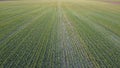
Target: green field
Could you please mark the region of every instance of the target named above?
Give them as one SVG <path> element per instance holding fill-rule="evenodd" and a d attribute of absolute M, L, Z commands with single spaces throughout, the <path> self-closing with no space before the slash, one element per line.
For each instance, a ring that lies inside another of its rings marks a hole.
<path fill-rule="evenodd" d="M 120 4 L 115 4 L 104 2 L 85 0 L 79 1 L 78 0 L 74 1 L 67 1 L 61 1 L 9 1 L 0 1 L 0 68 L 119 68 L 120 66 Z"/>

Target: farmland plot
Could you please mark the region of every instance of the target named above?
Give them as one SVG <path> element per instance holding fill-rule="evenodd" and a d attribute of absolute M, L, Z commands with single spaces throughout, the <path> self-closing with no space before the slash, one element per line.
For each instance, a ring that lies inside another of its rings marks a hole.
<path fill-rule="evenodd" d="M 79 2 L 71 1 L 53 1 L 39 2 L 41 1 L 36 2 L 18 1 L 6 1 L 4 2 L 0 2 L 0 68 L 119 68 L 120 66 L 120 19 L 120 5 L 115 5 L 110 3 L 106 3 L 97 1 L 77 1 Z"/>

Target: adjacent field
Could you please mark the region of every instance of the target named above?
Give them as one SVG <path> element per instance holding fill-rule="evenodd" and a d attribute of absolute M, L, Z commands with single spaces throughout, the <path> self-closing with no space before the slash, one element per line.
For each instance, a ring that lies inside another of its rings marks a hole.
<path fill-rule="evenodd" d="M 49 2 L 29 2 L 25 1 L 23 2 L 11 1 L 6 1 L 4 2 L 0 2 L 0 68 L 119 68 L 120 66 L 120 7 L 119 3 L 118 5 L 96 1 L 65 1 L 59 2 L 55 1 Z"/>

